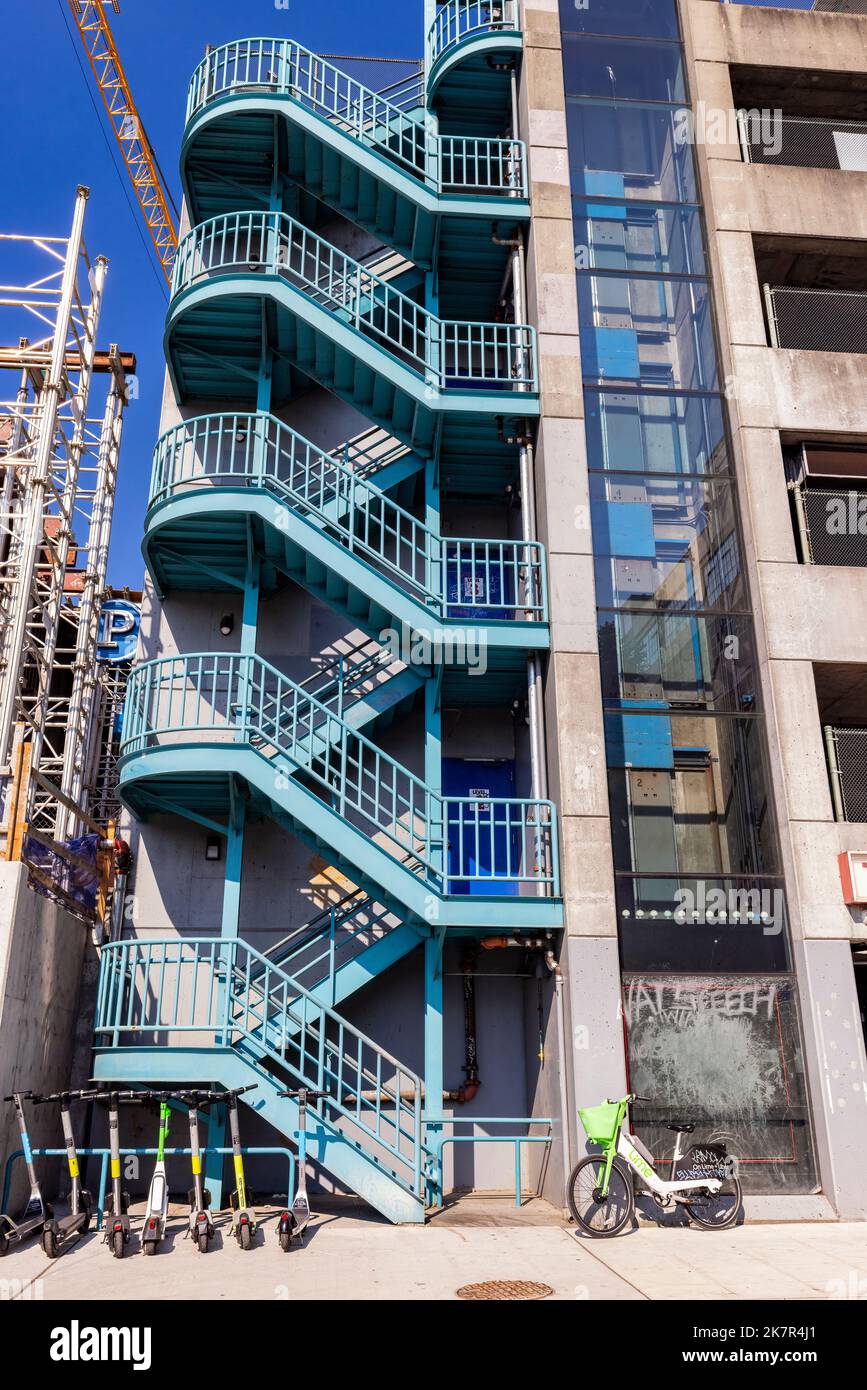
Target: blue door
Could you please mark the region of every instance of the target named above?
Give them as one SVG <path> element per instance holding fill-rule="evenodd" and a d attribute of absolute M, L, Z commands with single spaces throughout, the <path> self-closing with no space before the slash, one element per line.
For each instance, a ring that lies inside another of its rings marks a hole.
<path fill-rule="evenodd" d="M 522 839 L 519 807 L 496 805 L 496 801 L 515 797 L 515 768 L 512 760 L 485 761 L 445 758 L 442 767 L 443 794 L 447 799 L 448 891 L 453 894 L 496 896 L 509 896 L 518 894 L 516 876 L 522 865 Z"/>

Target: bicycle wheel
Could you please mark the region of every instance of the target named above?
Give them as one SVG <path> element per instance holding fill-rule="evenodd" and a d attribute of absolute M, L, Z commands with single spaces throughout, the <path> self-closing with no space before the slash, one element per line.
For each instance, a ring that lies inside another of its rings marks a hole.
<path fill-rule="evenodd" d="M 607 1196 L 602 1197 L 599 1188 L 605 1170 L 605 1160 L 600 1156 L 589 1156 L 579 1161 L 569 1178 L 567 1193 L 569 1207 L 576 1224 L 588 1235 L 594 1237 L 607 1237 L 619 1234 L 631 1220 L 634 1203 L 632 1186 L 628 1171 L 620 1161 L 615 1159 L 611 1171 Z"/>
<path fill-rule="evenodd" d="M 685 1204 L 688 1215 L 700 1226 L 706 1229 L 723 1230 L 735 1225 L 741 1209 L 742 1199 L 741 1183 L 735 1178 L 725 1178 L 718 1193 L 699 1193 Z"/>

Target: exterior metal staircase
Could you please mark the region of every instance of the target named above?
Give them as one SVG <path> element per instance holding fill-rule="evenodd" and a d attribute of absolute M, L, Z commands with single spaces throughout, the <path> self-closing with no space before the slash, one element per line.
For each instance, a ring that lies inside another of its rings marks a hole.
<path fill-rule="evenodd" d="M 526 150 L 520 141 L 466 133 L 438 134 L 426 111 L 397 103 L 357 82 L 342 70 L 290 40 L 252 38 L 213 49 L 196 70 L 190 88 L 181 164 L 184 193 L 193 223 L 216 213 L 270 205 L 275 183 L 295 185 L 429 270 L 437 261 L 442 305 L 448 313 L 452 301 L 471 312 L 492 312 L 502 275 L 503 257 L 491 236 L 528 219 Z M 469 306 L 474 284 L 478 298 Z"/>
<path fill-rule="evenodd" d="M 528 798 L 472 800 L 442 796 L 321 701 L 258 656 L 207 653 L 150 661 L 135 668 L 129 682 L 121 751 L 123 797 L 139 817 L 165 807 L 185 810 L 193 819 L 227 813 L 235 778 L 255 806 L 333 862 L 387 906 L 426 924 L 432 913 L 439 925 L 542 929 L 560 923 L 556 814 L 551 802 Z"/>
<path fill-rule="evenodd" d="M 383 493 L 378 486 L 379 470 L 350 467 L 336 456 L 323 451 L 268 414 L 194 417 L 167 432 L 157 444 L 144 549 L 147 563 L 162 595 L 174 588 L 202 589 L 210 572 L 214 588 L 220 574 L 241 584 L 248 560 L 249 524 L 256 519 L 255 540 L 266 562 L 375 636 L 387 627 L 403 623 L 414 632 L 430 633 L 433 625 L 482 623 L 490 646 L 545 648 L 548 644 L 545 554 L 538 542 L 441 537 Z M 459 601 L 462 585 L 478 596 L 470 610 Z"/>
<path fill-rule="evenodd" d="M 536 541 L 443 536 L 435 529 L 441 491 L 489 500 L 517 481 L 517 439 L 539 410 L 534 329 L 505 321 L 500 300 L 511 235 L 529 216 L 525 146 L 500 134 L 511 125 L 512 69 L 521 41 L 513 0 L 454 0 L 439 9 L 428 42 L 426 74 L 377 94 L 293 41 L 249 39 L 211 50 L 192 78 L 181 164 L 191 230 L 178 247 L 164 346 L 177 404 L 219 401 L 222 413 L 186 419 L 162 435 L 156 450 L 143 553 L 158 591 L 231 591 L 244 594 L 242 652 L 198 653 L 143 662 L 130 677 L 121 747 L 121 796 L 137 818 L 174 813 L 227 838 L 222 937 L 122 940 L 102 949 L 95 1031 L 96 1079 L 256 1086 L 251 1105 L 283 1134 L 295 1135 L 298 1107 L 278 1091 L 302 1085 L 323 1092 L 307 1147 L 313 1163 L 394 1221 L 419 1221 L 438 1178 L 425 1142 L 423 1081 L 338 1012 L 355 993 L 425 941 L 425 1001 L 445 929 L 541 932 L 561 926 L 556 810 L 547 799 L 447 795 L 383 750 L 372 738 L 424 697 L 434 761 L 440 756 L 437 706 L 464 679 L 460 704 L 526 692 L 527 654 L 549 646 L 545 554 Z M 245 824 L 263 816 L 284 827 L 356 887 L 261 953 L 237 936 Z M 254 654 L 259 594 L 292 580 L 348 621 L 355 635 L 300 684 Z M 311 443 L 276 415 L 315 383 L 370 420 L 370 427 L 335 452 Z M 470 629 L 489 653 L 487 681 L 472 682 L 468 663 L 450 676 L 440 656 L 406 666 L 387 648 L 386 630 L 438 638 Z M 385 244 L 357 261 L 316 232 L 343 217 Z M 429 1078 L 443 1069 L 425 1054 Z"/>
<path fill-rule="evenodd" d="M 242 941 L 208 938 L 191 941 L 124 941 L 103 947 L 95 1023 L 94 1078 L 105 1083 L 145 1075 L 159 1083 L 179 1083 L 205 1075 L 229 1089 L 255 1082 L 258 1090 L 247 1098 L 253 1109 L 285 1134 L 295 1134 L 299 1120 L 296 1102 L 277 1095 L 282 1088 L 302 1086 L 327 1092 L 327 1099 L 315 1102 L 308 1151 L 310 1159 L 393 1221 L 420 1222 L 424 1216 L 424 1179 L 429 1156 L 423 1143 L 422 1080 L 266 957 Z"/>

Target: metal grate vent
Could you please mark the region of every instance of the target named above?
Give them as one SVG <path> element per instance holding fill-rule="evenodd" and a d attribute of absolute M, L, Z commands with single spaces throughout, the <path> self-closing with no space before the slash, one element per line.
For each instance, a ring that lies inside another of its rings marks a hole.
<path fill-rule="evenodd" d="M 555 1292 L 553 1288 L 546 1284 L 521 1280 L 494 1280 L 461 1286 L 457 1291 L 457 1297 L 468 1300 L 491 1301 L 512 1301 L 535 1300 L 546 1298 Z"/>

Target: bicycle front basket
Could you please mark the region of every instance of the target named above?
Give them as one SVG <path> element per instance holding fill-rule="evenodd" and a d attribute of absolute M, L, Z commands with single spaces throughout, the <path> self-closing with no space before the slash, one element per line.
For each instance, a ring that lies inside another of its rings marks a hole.
<path fill-rule="evenodd" d="M 619 1103 L 605 1103 L 597 1106 L 579 1110 L 578 1114 L 589 1140 L 598 1144 L 607 1144 L 613 1141 L 617 1132 L 620 1109 Z"/>

